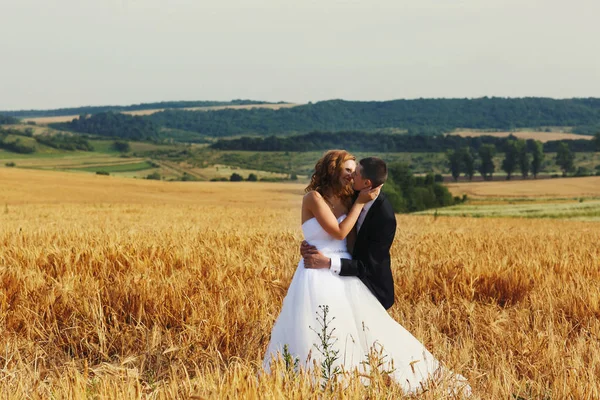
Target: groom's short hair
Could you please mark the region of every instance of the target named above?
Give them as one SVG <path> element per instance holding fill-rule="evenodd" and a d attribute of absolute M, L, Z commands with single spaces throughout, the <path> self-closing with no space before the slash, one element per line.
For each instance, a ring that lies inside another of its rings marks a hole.
<path fill-rule="evenodd" d="M 387 179 L 388 174 L 387 167 L 386 163 L 382 159 L 375 157 L 368 157 L 360 160 L 359 163 L 362 167 L 362 178 L 371 180 L 372 187 L 377 187 L 384 183 Z"/>

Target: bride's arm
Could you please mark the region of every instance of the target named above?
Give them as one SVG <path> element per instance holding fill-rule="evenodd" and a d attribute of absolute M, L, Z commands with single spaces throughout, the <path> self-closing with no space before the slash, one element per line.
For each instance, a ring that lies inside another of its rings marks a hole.
<path fill-rule="evenodd" d="M 339 224 L 334 214 L 321 195 L 317 191 L 312 191 L 306 194 L 303 199 L 303 203 L 302 207 L 308 209 L 317 220 L 321 227 L 334 238 L 340 240 L 346 237 L 357 221 L 361 211 L 365 204 L 376 197 L 379 192 L 379 188 L 373 189 L 363 189 L 344 220 Z"/>

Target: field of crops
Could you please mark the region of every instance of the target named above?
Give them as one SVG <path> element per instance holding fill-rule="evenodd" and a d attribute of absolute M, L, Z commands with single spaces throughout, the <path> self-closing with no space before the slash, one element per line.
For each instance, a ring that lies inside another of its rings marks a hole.
<path fill-rule="evenodd" d="M 161 182 L 79 174 L 0 168 L 0 392 L 3 398 L 261 398 L 401 398 L 400 387 L 375 373 L 366 387 L 357 379 L 323 389 L 308 376 L 290 373 L 280 364 L 273 375 L 260 374 L 260 365 L 272 327 L 299 259 L 301 184 Z M 476 399 L 592 399 L 600 397 L 600 271 L 600 223 L 543 219 L 496 219 L 399 215 L 396 239 L 391 251 L 397 299 L 389 314 L 427 345 L 431 352 L 447 366 L 469 378 Z M 453 398 L 441 384 L 417 396 L 424 399 Z"/>

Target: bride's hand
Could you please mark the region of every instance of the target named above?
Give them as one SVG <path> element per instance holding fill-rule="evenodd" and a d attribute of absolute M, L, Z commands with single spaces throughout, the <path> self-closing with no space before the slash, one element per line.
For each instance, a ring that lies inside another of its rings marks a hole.
<path fill-rule="evenodd" d="M 382 185 L 379 186 L 374 188 L 368 187 L 361 190 L 357 199 L 356 202 L 360 204 L 365 204 L 372 200 L 373 200 L 379 195 Z"/>

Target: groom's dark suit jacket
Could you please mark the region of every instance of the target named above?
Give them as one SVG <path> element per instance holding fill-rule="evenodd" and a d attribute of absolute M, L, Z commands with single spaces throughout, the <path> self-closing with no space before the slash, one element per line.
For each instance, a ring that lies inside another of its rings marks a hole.
<path fill-rule="evenodd" d="M 353 259 L 342 259 L 340 276 L 357 276 L 372 292 L 386 309 L 390 308 L 394 302 L 394 284 L 391 269 L 390 248 L 394 239 L 396 228 L 396 219 L 392 206 L 384 194 L 381 192 L 368 211 L 357 237 L 352 255 Z"/>

